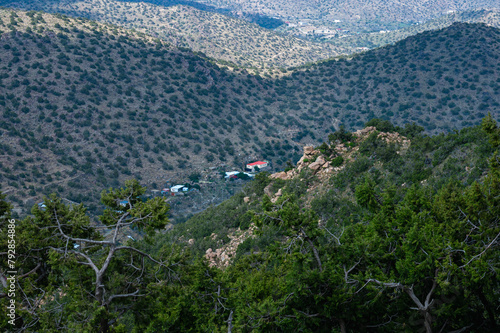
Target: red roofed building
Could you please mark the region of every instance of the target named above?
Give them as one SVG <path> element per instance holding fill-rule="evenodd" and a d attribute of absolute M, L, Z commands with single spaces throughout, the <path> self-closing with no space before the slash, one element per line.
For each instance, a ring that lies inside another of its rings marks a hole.
<path fill-rule="evenodd" d="M 254 170 L 261 169 L 265 168 L 269 166 L 269 162 L 267 161 L 257 161 L 246 165 L 246 169 L 253 171 Z"/>

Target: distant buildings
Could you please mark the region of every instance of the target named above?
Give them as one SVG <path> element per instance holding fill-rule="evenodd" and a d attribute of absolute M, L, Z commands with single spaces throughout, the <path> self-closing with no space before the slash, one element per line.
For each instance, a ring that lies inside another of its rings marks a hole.
<path fill-rule="evenodd" d="M 225 174 L 224 178 L 227 179 L 231 179 L 235 180 L 240 178 L 245 179 L 254 178 L 254 175 L 249 173 L 238 171 L 232 171 L 230 172 L 225 172 Z"/>
<path fill-rule="evenodd" d="M 47 207 L 46 206 L 44 202 L 41 202 L 37 204 L 39 209 L 43 211 L 45 211 Z"/>
<path fill-rule="evenodd" d="M 225 172 L 224 178 L 226 178 L 227 179 L 233 177 L 231 176 L 235 176 L 241 172 L 239 171 L 232 171 L 228 172 Z"/>
<path fill-rule="evenodd" d="M 246 170 L 249 171 L 259 171 L 269 166 L 269 161 L 255 161 L 257 162 L 250 163 L 246 165 Z"/>
<path fill-rule="evenodd" d="M 170 188 L 170 191 L 171 193 L 186 192 L 188 191 L 188 187 L 187 187 L 184 185 L 175 185 Z"/>

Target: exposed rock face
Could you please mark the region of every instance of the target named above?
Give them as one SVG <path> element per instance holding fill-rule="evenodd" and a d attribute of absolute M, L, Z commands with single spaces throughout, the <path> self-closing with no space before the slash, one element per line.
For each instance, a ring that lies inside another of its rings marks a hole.
<path fill-rule="evenodd" d="M 314 147 L 310 146 L 306 146 L 302 149 L 304 149 L 304 154 L 307 155 L 312 155 L 314 151 Z"/>
<path fill-rule="evenodd" d="M 372 126 L 370 126 L 363 129 L 357 131 L 353 133 L 353 134 L 359 138 L 363 139 L 368 136 L 373 132 L 377 129 L 376 128 Z"/>
<path fill-rule="evenodd" d="M 239 228 L 232 234 L 228 235 L 228 238 L 230 238 L 230 242 L 219 248 L 214 251 L 212 248 L 207 249 L 206 252 L 205 257 L 208 261 L 210 267 L 214 267 L 223 268 L 228 267 L 231 263 L 232 259 L 235 257 L 238 246 L 245 241 L 248 237 L 254 237 L 254 231 L 257 227 L 252 223 L 249 228 L 249 229 L 243 232 Z"/>
<path fill-rule="evenodd" d="M 402 151 L 406 151 L 410 147 L 411 141 L 405 137 L 396 132 L 389 133 L 387 132 L 380 132 L 377 137 L 384 140 L 388 143 L 394 143 L 399 145 L 398 155 Z M 358 137 L 357 141 L 359 142 L 363 141 L 371 134 L 376 131 L 376 128 L 371 126 L 355 132 L 353 134 Z"/>
<path fill-rule="evenodd" d="M 340 172 L 345 167 L 345 163 L 337 167 L 332 167 L 330 160 L 341 155 L 346 162 L 351 162 L 355 160 L 357 151 L 359 150 L 359 144 L 368 138 L 372 133 L 378 130 L 374 127 L 370 126 L 352 133 L 355 137 L 355 141 L 358 145 L 347 145 L 339 143 L 332 147 L 335 153 L 330 156 L 323 155 L 319 150 L 315 150 L 313 146 L 305 146 L 303 155 L 295 168 L 287 172 L 279 172 L 271 175 L 269 179 L 276 179 L 289 180 L 299 176 L 302 170 L 306 168 L 313 171 L 313 174 L 321 181 L 327 180 L 332 174 Z M 388 143 L 392 143 L 396 144 L 398 154 L 407 150 L 411 144 L 410 140 L 396 132 L 392 133 L 380 132 L 377 137 L 384 140 Z M 274 203 L 279 196 L 271 192 L 272 183 L 266 187 L 264 191 L 271 199 Z"/>
<path fill-rule="evenodd" d="M 273 197 L 273 193 L 271 191 L 272 183 L 270 184 L 264 188 L 264 194 L 265 194 L 269 197 L 271 197 L 269 198 Z"/>
<path fill-rule="evenodd" d="M 282 189 L 280 188 L 276 193 L 274 197 L 274 198 L 271 199 L 271 202 L 274 203 L 282 196 Z"/>
<path fill-rule="evenodd" d="M 316 171 L 323 166 L 326 162 L 323 156 L 321 155 L 317 157 L 316 161 L 310 164 L 309 167 L 311 169 L 315 171 Z"/>
<path fill-rule="evenodd" d="M 270 175 L 270 178 L 273 179 L 280 179 L 287 180 L 288 178 L 288 174 L 285 172 L 280 172 Z"/>

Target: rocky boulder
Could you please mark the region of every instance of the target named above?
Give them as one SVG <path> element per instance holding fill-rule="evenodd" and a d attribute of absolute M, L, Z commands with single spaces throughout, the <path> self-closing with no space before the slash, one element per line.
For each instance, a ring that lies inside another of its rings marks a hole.
<path fill-rule="evenodd" d="M 322 167 L 326 162 L 326 161 L 323 156 L 318 156 L 315 162 L 311 163 L 309 166 L 310 169 L 316 171 Z"/>

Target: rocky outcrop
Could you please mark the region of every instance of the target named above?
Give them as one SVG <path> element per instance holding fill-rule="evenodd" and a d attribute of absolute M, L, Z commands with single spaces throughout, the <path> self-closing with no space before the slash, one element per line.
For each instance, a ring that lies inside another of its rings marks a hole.
<path fill-rule="evenodd" d="M 378 130 L 374 127 L 370 126 L 353 133 L 354 137 L 355 145 L 347 145 L 343 143 L 338 143 L 330 148 L 334 153 L 330 156 L 326 156 L 311 146 L 304 146 L 304 154 L 298 162 L 296 168 L 285 172 L 279 172 L 271 175 L 269 179 L 275 179 L 290 180 L 299 176 L 303 169 L 311 170 L 320 181 L 324 181 L 330 178 L 332 174 L 340 172 L 345 166 L 345 162 L 342 166 L 333 167 L 331 161 L 338 156 L 342 156 L 344 161 L 351 162 L 356 159 L 356 154 L 359 149 L 359 145 L 373 133 Z M 399 154 L 407 150 L 411 144 L 410 140 L 396 132 L 389 133 L 385 132 L 379 132 L 377 136 L 388 143 L 396 144 L 397 152 Z M 271 193 L 272 183 L 265 188 L 264 192 L 275 202 L 279 196 L 274 193 Z"/>
<path fill-rule="evenodd" d="M 370 126 L 363 129 L 361 129 L 353 133 L 358 139 L 358 142 L 363 140 L 376 130 L 376 128 L 372 126 Z"/>
<path fill-rule="evenodd" d="M 291 173 L 289 174 L 286 172 L 280 172 L 270 175 L 270 178 L 273 179 L 279 179 L 286 180 L 290 179 Z"/>
<path fill-rule="evenodd" d="M 398 154 L 406 150 L 410 147 L 411 141 L 405 137 L 396 132 L 380 132 L 377 137 L 386 141 L 386 143 L 393 143 L 398 145 Z M 356 142 L 361 142 L 365 140 L 371 134 L 376 131 L 375 127 L 370 126 L 363 129 L 357 131 L 353 133 L 357 138 Z"/>
<path fill-rule="evenodd" d="M 246 231 L 242 232 L 239 228 L 232 234 L 227 235 L 230 240 L 231 241 L 220 248 L 214 250 L 211 248 L 207 249 L 206 252 L 205 257 L 208 262 L 210 267 L 217 267 L 221 269 L 229 266 L 234 258 L 239 245 L 243 242 L 250 237 L 254 237 L 254 231 L 257 227 L 252 223 Z"/>
<path fill-rule="evenodd" d="M 317 157 L 315 161 L 308 166 L 310 170 L 317 171 L 326 164 L 326 162 L 325 158 L 321 155 Z"/>

